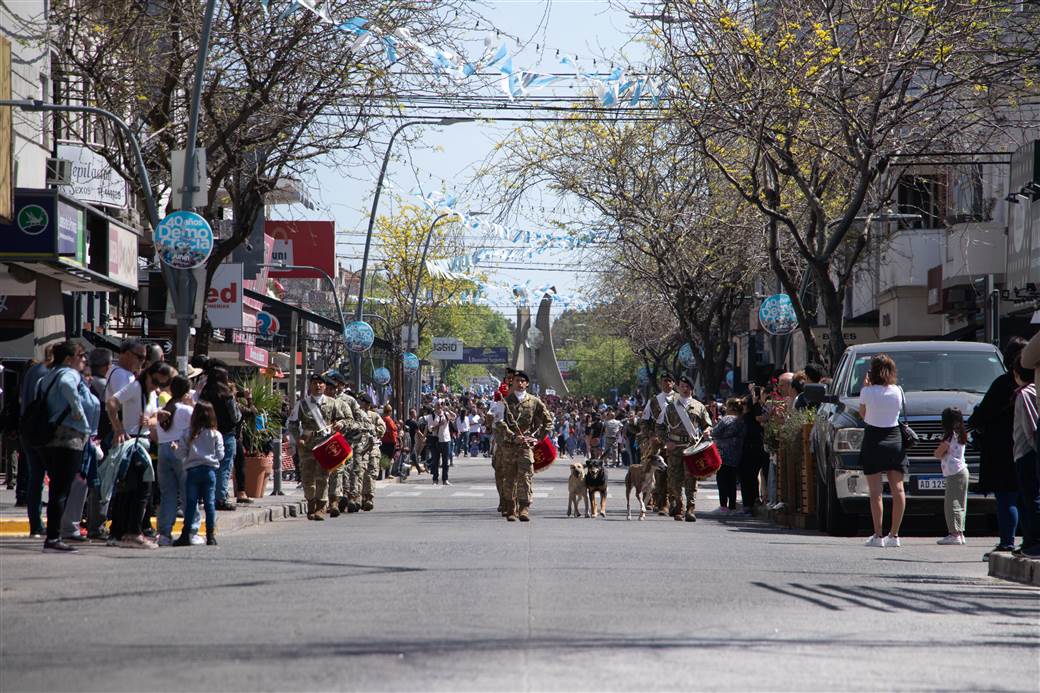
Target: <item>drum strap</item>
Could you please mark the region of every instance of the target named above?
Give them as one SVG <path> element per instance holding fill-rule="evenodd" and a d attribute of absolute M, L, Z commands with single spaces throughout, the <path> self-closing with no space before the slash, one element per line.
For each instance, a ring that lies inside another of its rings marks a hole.
<path fill-rule="evenodd" d="M 659 412 L 656 423 L 659 425 L 664 423 L 664 420 L 669 402 L 667 396 L 663 391 L 657 394 L 657 399 L 659 407 Z"/>
<path fill-rule="evenodd" d="M 700 437 L 699 428 L 695 431 L 693 424 L 685 407 L 684 408 L 677 397 L 672 403 L 676 411 L 678 416 L 686 431 L 692 441 L 699 441 Z"/>
<path fill-rule="evenodd" d="M 313 418 L 318 426 L 318 433 L 324 435 L 329 428 L 321 412 L 319 407 L 314 406 L 309 397 L 304 397 L 304 403 Z"/>

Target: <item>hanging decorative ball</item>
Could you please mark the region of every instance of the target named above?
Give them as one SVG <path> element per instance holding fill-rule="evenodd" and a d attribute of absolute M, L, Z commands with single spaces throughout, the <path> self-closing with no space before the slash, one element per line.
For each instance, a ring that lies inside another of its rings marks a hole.
<path fill-rule="evenodd" d="M 637 380 L 640 385 L 645 385 L 649 383 L 650 379 L 650 374 L 645 366 L 639 368 L 637 372 Z"/>
<path fill-rule="evenodd" d="M 786 335 L 795 331 L 798 326 L 797 316 L 790 298 L 786 293 L 772 295 L 764 299 L 759 309 L 759 321 L 763 329 L 773 335 Z"/>
<path fill-rule="evenodd" d="M 690 367 L 694 362 L 694 353 L 692 345 L 688 342 L 683 344 L 678 353 L 678 359 L 682 366 L 686 368 Z"/>
<path fill-rule="evenodd" d="M 354 321 L 345 326 L 343 335 L 345 343 L 349 351 L 356 353 L 361 353 L 366 351 L 372 347 L 375 337 L 373 328 L 367 322 L 361 321 Z"/>
<path fill-rule="evenodd" d="M 373 370 L 372 378 L 373 382 L 380 386 L 385 386 L 391 381 L 391 375 L 390 370 L 384 367 L 380 367 Z"/>
<path fill-rule="evenodd" d="M 539 349 L 542 345 L 544 341 L 544 336 L 541 330 L 536 327 L 530 326 L 527 332 L 525 343 L 528 348 L 535 349 Z"/>
<path fill-rule="evenodd" d="M 418 356 L 411 352 L 405 352 L 402 356 L 403 367 L 406 372 L 414 372 L 418 371 L 420 364 Z"/>

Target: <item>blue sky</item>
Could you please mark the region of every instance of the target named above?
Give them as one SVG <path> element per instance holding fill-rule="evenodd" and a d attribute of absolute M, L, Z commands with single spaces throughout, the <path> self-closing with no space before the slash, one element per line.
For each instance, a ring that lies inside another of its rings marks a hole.
<path fill-rule="evenodd" d="M 637 63 L 643 47 L 631 42 L 636 27 L 626 14 L 606 0 L 499 0 L 488 3 L 483 16 L 505 33 L 520 38 L 520 48 L 515 40 L 506 40 L 516 67 L 544 72 L 568 71 L 558 64 L 557 52 L 577 56 L 584 70 L 607 71 L 611 60 Z M 392 192 L 403 193 L 405 203 L 419 203 L 418 199 L 407 199 L 415 190 L 443 190 L 460 198 L 459 207 L 475 211 L 499 212 L 487 200 L 474 198 L 473 191 L 488 181 L 474 182 L 474 174 L 516 123 L 462 123 L 448 126 L 409 130 L 422 136 L 410 142 L 397 137 L 380 204 L 380 214 L 390 214 L 399 203 Z M 276 208 L 275 218 L 334 218 L 337 226 L 337 252 L 341 265 L 355 270 L 360 268 L 364 236 L 379 163 L 348 168 L 321 167 L 309 184 L 319 210 L 313 213 L 298 207 Z M 591 267 L 574 253 L 552 250 L 537 255 L 529 262 L 492 263 L 496 266 L 484 269 L 492 281 L 510 285 L 529 281 L 534 287 L 553 283 L 563 295 L 577 295 L 594 275 L 574 270 Z M 522 208 L 522 218 L 509 220 L 516 228 L 534 231 L 547 229 L 553 215 L 551 200 Z M 378 157 L 396 123 L 389 122 L 376 133 Z M 574 95 L 574 82 L 545 90 L 538 95 Z M 475 55 L 488 32 L 473 33 Z M 496 309 L 511 317 L 516 311 L 503 304 Z M 381 256 L 379 248 L 373 245 L 372 262 Z"/>

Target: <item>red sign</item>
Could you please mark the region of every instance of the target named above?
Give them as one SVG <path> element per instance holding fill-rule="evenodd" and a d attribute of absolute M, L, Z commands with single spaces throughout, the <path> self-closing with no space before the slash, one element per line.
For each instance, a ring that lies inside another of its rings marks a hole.
<path fill-rule="evenodd" d="M 241 345 L 241 357 L 244 362 L 249 363 L 266 368 L 269 364 L 269 351 L 252 345 Z"/>
<path fill-rule="evenodd" d="M 273 264 L 317 266 L 331 276 L 335 276 L 336 266 L 335 239 L 335 226 L 333 221 L 304 221 L 270 220 L 266 222 L 265 233 L 271 236 L 274 242 L 271 258 Z M 311 270 L 298 270 L 278 271 L 271 268 L 269 276 L 273 278 L 322 278 L 321 273 Z"/>

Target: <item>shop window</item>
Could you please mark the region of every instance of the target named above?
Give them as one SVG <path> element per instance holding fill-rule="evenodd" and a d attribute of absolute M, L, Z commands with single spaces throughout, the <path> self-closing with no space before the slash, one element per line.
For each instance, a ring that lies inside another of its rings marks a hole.
<path fill-rule="evenodd" d="M 950 187 L 946 220 L 950 224 L 991 221 L 991 205 L 984 198 L 983 173 L 982 164 L 970 164 L 953 167 L 950 176 Z"/>
<path fill-rule="evenodd" d="M 946 189 L 945 176 L 937 174 L 927 175 L 904 175 L 899 182 L 897 192 L 898 210 L 900 214 L 911 215 L 918 215 L 920 219 L 908 219 L 900 222 L 900 228 L 927 229 L 943 228 L 945 224 L 945 207 Z"/>

